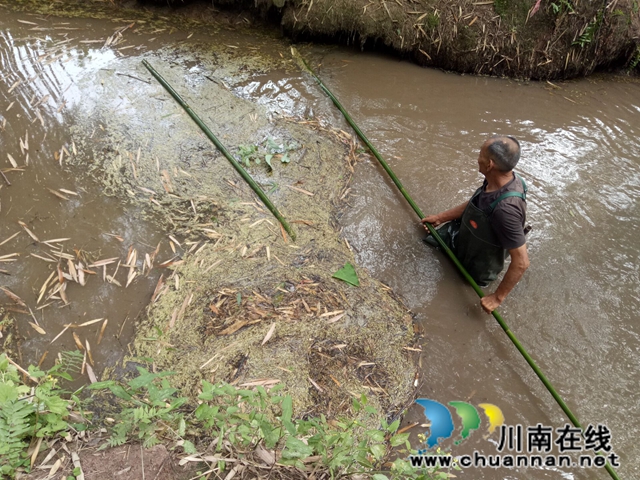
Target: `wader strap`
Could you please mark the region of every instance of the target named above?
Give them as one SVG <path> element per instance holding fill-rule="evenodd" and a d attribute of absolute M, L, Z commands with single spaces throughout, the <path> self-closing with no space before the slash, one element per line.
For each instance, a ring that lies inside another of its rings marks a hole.
<path fill-rule="evenodd" d="M 523 189 L 525 196 L 525 202 L 526 200 L 526 195 L 528 191 L 528 189 L 527 185 L 525 181 L 519 174 L 515 173 L 516 177 L 521 181 L 523 188 Z"/>
<path fill-rule="evenodd" d="M 524 193 L 513 191 L 504 193 L 490 204 L 490 211 L 487 213 L 492 213 L 495 208 L 498 204 L 498 203 L 507 198 L 512 197 L 518 197 L 525 201 L 526 201 L 526 194 L 528 190 L 527 186 L 524 180 L 519 174 L 515 174 L 522 183 Z"/>

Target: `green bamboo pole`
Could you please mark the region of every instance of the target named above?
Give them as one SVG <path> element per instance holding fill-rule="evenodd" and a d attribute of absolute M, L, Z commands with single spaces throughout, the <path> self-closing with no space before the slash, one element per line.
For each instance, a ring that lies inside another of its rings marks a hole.
<path fill-rule="evenodd" d="M 254 191 L 271 212 L 278 220 L 289 235 L 295 242 L 296 236 L 291 227 L 259 186 L 240 164 L 236 160 L 225 147 L 184 100 L 146 60 L 142 60 L 143 64 L 157 80 L 172 96 L 184 109 L 233 166 Z"/>
<path fill-rule="evenodd" d="M 329 97 L 342 114 L 350 125 L 383 167 L 420 219 L 424 218 L 423 213 L 410 196 L 400 181 L 379 153 L 360 129 L 337 99 L 310 67 L 305 60 L 299 57 L 305 67 L 317 82 L 320 87 Z M 512 342 L 571 421 L 575 427 L 583 429 L 577 418 L 572 412 L 540 369 L 507 325 L 497 310 L 493 310 L 492 314 Z M 485 297 L 484 293 L 459 261 L 455 255 L 445 243 L 430 223 L 425 224 L 438 243 L 471 285 L 480 298 Z M 604 467 L 614 480 L 619 480 L 617 474 L 608 462 Z M 298 54 L 293 51 L 294 57 Z"/>

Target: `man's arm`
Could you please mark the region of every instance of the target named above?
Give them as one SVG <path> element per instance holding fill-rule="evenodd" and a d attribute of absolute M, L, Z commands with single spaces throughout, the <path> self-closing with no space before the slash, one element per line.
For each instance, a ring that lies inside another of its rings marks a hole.
<path fill-rule="evenodd" d="M 443 223 L 457 219 L 462 217 L 464 211 L 468 204 L 468 200 L 462 204 L 446 211 L 438 214 L 432 215 L 426 217 L 421 220 L 422 223 L 430 223 L 433 227 L 437 227 Z"/>
<path fill-rule="evenodd" d="M 511 262 L 499 286 L 493 294 L 486 296 L 481 299 L 481 305 L 485 312 L 489 314 L 501 304 L 509 293 L 519 281 L 529 266 L 529 261 L 526 244 L 519 247 L 508 251 L 511 257 Z"/>

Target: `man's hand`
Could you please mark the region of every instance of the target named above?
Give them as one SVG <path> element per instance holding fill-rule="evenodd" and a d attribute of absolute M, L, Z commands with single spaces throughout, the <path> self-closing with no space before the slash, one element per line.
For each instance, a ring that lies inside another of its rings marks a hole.
<path fill-rule="evenodd" d="M 511 262 L 503 279 L 494 293 L 486 296 L 481 299 L 481 305 L 484 311 L 489 314 L 501 304 L 509 293 L 515 286 L 522 277 L 524 273 L 529 267 L 529 260 L 526 245 L 510 250 Z"/>
<path fill-rule="evenodd" d="M 429 215 L 421 220 L 422 225 L 423 224 L 427 223 L 431 224 L 434 228 L 437 227 L 443 223 L 439 215 Z M 427 231 L 428 229 L 426 225 L 423 226 Z"/>
<path fill-rule="evenodd" d="M 449 210 L 434 215 L 430 215 L 422 219 L 421 220 L 422 224 L 429 223 L 435 228 L 444 223 L 457 219 L 461 217 L 468 203 L 468 201 Z M 425 224 L 425 229 L 428 230 L 427 226 Z"/>
<path fill-rule="evenodd" d="M 493 310 L 497 308 L 501 305 L 502 301 L 498 299 L 497 295 L 495 293 L 490 295 L 486 296 L 481 299 L 481 305 L 483 309 L 487 314 L 491 314 Z"/>

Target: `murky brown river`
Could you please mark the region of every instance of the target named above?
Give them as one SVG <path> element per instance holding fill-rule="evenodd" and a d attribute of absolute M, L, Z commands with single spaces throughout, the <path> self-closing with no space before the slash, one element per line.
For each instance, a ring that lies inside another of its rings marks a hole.
<path fill-rule="evenodd" d="M 640 429 L 640 338 L 638 281 L 640 164 L 640 83 L 617 77 L 597 77 L 554 85 L 462 76 L 424 69 L 395 59 L 334 48 L 305 47 L 304 55 L 319 63 L 318 72 L 389 163 L 425 213 L 435 213 L 466 200 L 481 181 L 476 162 L 478 149 L 487 135 L 509 132 L 520 139 L 524 151 L 518 169 L 529 183 L 528 220 L 534 227 L 528 242 L 531 267 L 500 309 L 507 323 L 584 425 L 605 424 L 610 428 L 622 478 L 639 478 L 640 468 L 636 436 Z M 26 307 L 4 299 L 5 306 L 28 313 L 16 313 L 26 363 L 51 364 L 57 352 L 75 349 L 74 332 L 83 344 L 89 342 L 97 372 L 126 354 L 136 316 L 149 300 L 161 271 L 145 269 L 144 259 L 160 242 L 159 261 L 173 256 L 167 233 L 122 199 L 103 196 L 101 186 L 82 175 L 83 166 L 67 166 L 76 142 L 69 127 L 80 118 L 95 121 L 96 136 L 103 132 L 105 119 L 91 112 L 101 101 L 103 71 L 139 77 L 138 55 L 155 51 L 153 36 L 142 36 L 127 44 L 127 49 L 100 48 L 117 27 L 107 21 L 55 19 L 4 13 L 0 28 L 0 164 L 11 186 L 0 179 L 0 242 L 19 234 L 0 246 L 1 259 L 2 284 L 22 299 Z M 354 249 L 357 262 L 403 295 L 424 331 L 420 395 L 443 403 L 456 400 L 500 406 L 508 424 L 563 426 L 565 416 L 492 317 L 481 313 L 478 298 L 443 255 L 424 246 L 418 219 L 375 163 L 359 163 L 343 220 L 343 234 Z M 343 126 L 341 117 L 308 76 L 272 73 L 249 79 L 226 78 L 236 94 L 260 103 L 277 113 L 318 116 Z M 593 469 L 484 469 L 455 472 L 461 478 L 477 479 L 607 478 L 606 472 Z M 488 441 L 479 433 L 459 447 L 450 440 L 443 446 L 456 455 L 478 450 L 495 455 L 495 433 Z M 42 284 L 63 273 L 68 276 L 64 295 Z M 103 320 L 84 327 L 69 329 L 51 343 L 66 326 L 100 318 L 109 320 L 98 346 Z M 113 116 L 132 107 L 124 94 L 122 102 L 110 106 Z M 420 408 L 410 410 L 405 423 L 424 422 Z M 118 259 L 104 267 L 89 267 L 99 259 Z M 179 32 L 163 41 L 178 41 L 184 41 L 188 32 Z M 134 269 L 130 262 L 131 247 L 138 253 Z M 131 271 L 139 275 L 125 288 Z M 77 270 L 86 270 L 83 287 Z M 136 78 L 126 77 L 134 92 Z"/>

